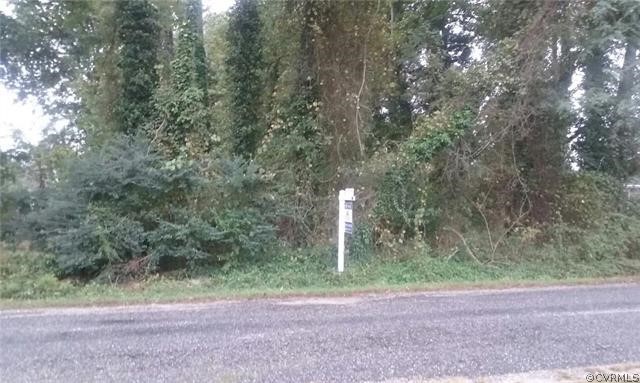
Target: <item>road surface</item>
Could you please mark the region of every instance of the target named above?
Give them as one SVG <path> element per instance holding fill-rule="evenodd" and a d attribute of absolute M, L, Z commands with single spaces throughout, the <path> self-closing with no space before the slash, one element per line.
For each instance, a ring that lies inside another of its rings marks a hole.
<path fill-rule="evenodd" d="M 342 298 L 275 299 L 226 302 L 118 307 L 0 311 L 0 380 L 4 382 L 98 382 L 107 381 L 130 382 L 345 382 L 414 380 L 448 376 L 479 376 L 619 363 L 640 362 L 640 283 L 593 286 L 421 293 L 401 295 L 372 295 Z"/>

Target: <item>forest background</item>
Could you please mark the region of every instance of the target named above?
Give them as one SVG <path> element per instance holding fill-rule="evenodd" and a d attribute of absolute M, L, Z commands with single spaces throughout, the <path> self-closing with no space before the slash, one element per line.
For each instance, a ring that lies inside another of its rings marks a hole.
<path fill-rule="evenodd" d="M 227 13 L 204 15 L 201 0 L 40 1 L 15 0 L 11 12 L 0 13 L 0 81 L 23 97 L 35 97 L 48 115 L 65 123 L 36 144 L 23 142 L 0 153 L 1 298 L 15 299 L 90 296 L 158 296 L 178 286 L 189 296 L 228 291 L 336 290 L 466 281 L 554 279 L 637 275 L 640 270 L 640 208 L 624 185 L 636 183 L 640 168 L 640 83 L 639 78 L 640 4 L 637 0 L 313 1 L 237 0 Z M 348 271 L 342 276 L 334 274 L 338 189 L 356 188 L 355 229 L 349 245 Z"/>

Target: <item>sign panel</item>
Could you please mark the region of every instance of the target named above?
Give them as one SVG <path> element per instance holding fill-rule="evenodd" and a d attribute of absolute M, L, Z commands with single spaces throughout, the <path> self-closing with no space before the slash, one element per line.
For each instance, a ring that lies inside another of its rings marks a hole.
<path fill-rule="evenodd" d="M 337 272 L 344 272 L 345 244 L 345 235 L 351 235 L 353 231 L 353 201 L 355 201 L 354 188 L 347 188 L 339 191 L 339 200 L 338 207 L 339 205 L 338 225 L 338 263 Z"/>
<path fill-rule="evenodd" d="M 352 210 L 345 210 L 345 222 L 352 223 L 353 221 L 353 217 Z"/>
<path fill-rule="evenodd" d="M 345 233 L 348 234 L 352 234 L 353 230 L 353 226 L 352 222 L 345 222 Z"/>

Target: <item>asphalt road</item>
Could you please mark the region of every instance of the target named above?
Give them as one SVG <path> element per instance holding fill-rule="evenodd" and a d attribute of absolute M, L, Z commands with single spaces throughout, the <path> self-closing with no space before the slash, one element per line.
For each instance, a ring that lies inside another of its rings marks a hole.
<path fill-rule="evenodd" d="M 345 298 L 290 299 L 121 307 L 0 311 L 0 381 L 5 382 L 97 382 L 108 381 L 131 382 L 175 382 L 196 381 L 219 382 L 351 382 L 450 376 L 479 376 L 537 370 L 640 361 L 640 284 L 619 284 L 615 285 L 459 292 L 440 292 L 403 295 L 375 295 Z"/>

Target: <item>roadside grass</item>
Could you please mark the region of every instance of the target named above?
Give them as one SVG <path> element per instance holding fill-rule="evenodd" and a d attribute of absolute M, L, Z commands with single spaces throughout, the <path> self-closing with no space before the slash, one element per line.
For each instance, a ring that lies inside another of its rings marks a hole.
<path fill-rule="evenodd" d="M 214 270 L 202 269 L 176 275 L 152 275 L 140 280 L 117 284 L 92 282 L 83 284 L 58 279 L 54 276 L 50 257 L 36 253 L 0 254 L 0 307 L 29 307 L 108 304 L 158 303 L 165 302 L 265 297 L 278 297 L 296 295 L 347 295 L 366 292 L 394 292 L 454 288 L 525 286 L 534 285 L 584 283 L 613 278 L 632 280 L 640 280 L 640 259 L 579 259 L 551 257 L 486 264 L 467 259 L 449 259 L 424 252 L 412 253 L 401 257 L 373 255 L 349 262 L 345 272 L 340 275 L 335 272 L 335 260 L 330 249 L 315 249 L 286 251 L 275 257 Z"/>

